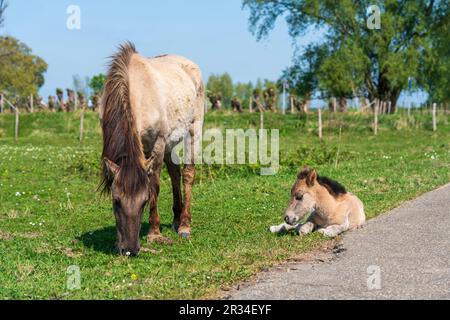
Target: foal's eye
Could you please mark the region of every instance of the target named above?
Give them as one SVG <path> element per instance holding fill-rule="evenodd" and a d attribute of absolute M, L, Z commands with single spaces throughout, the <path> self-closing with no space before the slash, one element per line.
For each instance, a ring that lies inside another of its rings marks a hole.
<path fill-rule="evenodd" d="M 303 200 L 303 195 L 298 195 L 294 198 L 298 201 L 299 201 Z"/>

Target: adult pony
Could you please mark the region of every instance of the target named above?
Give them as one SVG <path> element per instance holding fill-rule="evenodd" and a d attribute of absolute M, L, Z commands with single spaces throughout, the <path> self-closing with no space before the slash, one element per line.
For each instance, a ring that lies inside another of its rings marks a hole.
<path fill-rule="evenodd" d="M 127 42 L 119 47 L 119 51 L 111 58 L 100 109 L 100 116 L 103 134 L 103 147 L 102 158 L 103 162 L 101 188 L 111 194 L 117 230 L 117 245 L 120 255 L 137 255 L 140 250 L 139 236 L 143 212 L 148 204 L 150 211 L 150 228 L 147 240 L 151 242 L 167 243 L 171 241 L 160 234 L 160 221 L 157 204 L 160 186 L 160 172 L 164 161 L 167 165 L 172 184 L 173 196 L 173 227 L 182 238 L 189 238 L 191 233 L 191 215 L 190 211 L 192 187 L 195 179 L 195 151 L 200 140 L 204 114 L 204 87 L 199 67 L 192 62 L 180 56 L 166 55 L 153 58 L 145 58 L 137 53 L 133 44 Z M 181 172 L 179 162 L 172 153 L 173 148 L 188 136 L 190 161 L 185 163 L 183 170 L 184 202 L 181 193 Z"/>

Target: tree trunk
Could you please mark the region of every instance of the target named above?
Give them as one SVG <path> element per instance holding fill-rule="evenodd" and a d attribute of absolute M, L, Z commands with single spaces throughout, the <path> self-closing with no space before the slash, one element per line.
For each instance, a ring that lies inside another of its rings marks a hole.
<path fill-rule="evenodd" d="M 347 110 L 347 99 L 345 97 L 341 97 L 340 99 L 339 97 L 338 104 L 338 108 L 339 112 L 346 112 Z"/>

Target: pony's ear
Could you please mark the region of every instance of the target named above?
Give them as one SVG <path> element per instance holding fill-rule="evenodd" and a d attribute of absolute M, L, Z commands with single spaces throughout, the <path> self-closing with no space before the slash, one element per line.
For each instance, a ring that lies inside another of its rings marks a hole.
<path fill-rule="evenodd" d="M 114 177 L 116 176 L 120 169 L 120 168 L 117 164 L 105 157 L 103 160 L 105 165 L 107 169 L 109 174 Z"/>
<path fill-rule="evenodd" d="M 309 173 L 307 178 L 307 182 L 309 186 L 313 186 L 314 184 L 317 180 L 317 171 L 315 170 L 311 170 Z"/>

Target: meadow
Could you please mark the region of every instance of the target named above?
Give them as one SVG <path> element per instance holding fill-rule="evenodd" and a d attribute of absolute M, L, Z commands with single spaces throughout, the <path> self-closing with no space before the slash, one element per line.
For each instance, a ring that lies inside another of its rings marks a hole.
<path fill-rule="evenodd" d="M 280 172 L 272 176 L 259 176 L 259 166 L 199 166 L 193 197 L 193 232 L 191 240 L 182 240 L 169 228 L 172 221 L 172 199 L 170 183 L 167 172 L 163 172 L 159 205 L 163 234 L 174 239 L 174 245 L 146 245 L 148 212 L 145 216 L 140 239 L 144 250 L 138 258 L 119 257 L 114 251 L 115 223 L 109 198 L 98 193 L 101 144 L 101 134 L 97 115 L 88 111 L 85 120 L 85 139 L 82 144 L 78 140 L 79 113 L 38 113 L 21 115 L 19 142 L 13 142 L 14 115 L 0 115 L 0 299 L 187 299 L 206 298 L 277 263 L 314 248 L 327 240 L 316 233 L 302 238 L 293 235 L 275 236 L 266 231 L 269 225 L 280 224 L 297 171 L 306 164 L 318 169 L 319 174 L 326 175 L 341 182 L 365 203 L 366 214 L 371 218 L 383 213 L 405 201 L 450 182 L 450 116 L 439 113 L 437 132 L 431 131 L 431 114 L 414 111 L 410 118 L 402 111 L 394 115 L 380 115 L 379 133 L 376 137 L 371 130 L 372 116 L 352 111 L 344 114 L 324 114 L 324 137 L 321 142 L 317 136 L 317 116 L 312 113 L 305 115 L 265 114 L 264 128 L 280 130 Z M 234 114 L 227 112 L 207 113 L 205 128 L 259 128 L 259 114 Z M 79 266 L 81 274 L 81 289 L 67 290 L 68 266 Z"/>

